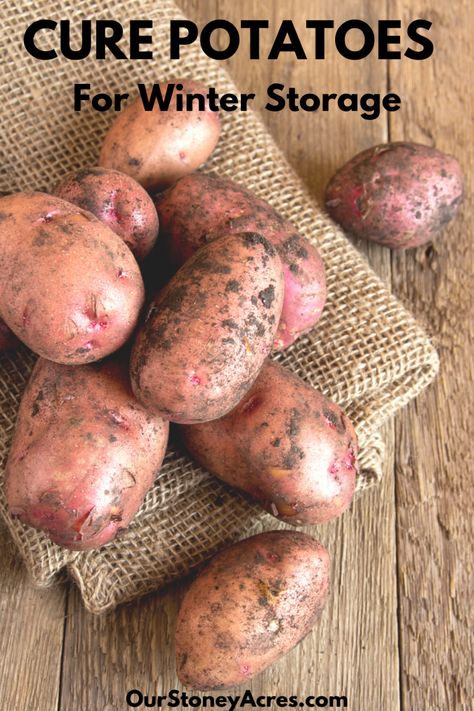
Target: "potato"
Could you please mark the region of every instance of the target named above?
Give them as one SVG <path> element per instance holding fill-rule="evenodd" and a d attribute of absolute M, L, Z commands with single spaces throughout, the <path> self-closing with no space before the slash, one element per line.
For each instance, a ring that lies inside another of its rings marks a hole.
<path fill-rule="evenodd" d="M 122 239 L 90 213 L 56 197 L 34 192 L 13 194 L 0 199 L 0 265 L 3 278 L 0 290 L 0 316 L 18 337 L 36 353 L 53 361 L 68 364 L 80 364 L 100 359 L 121 347 L 133 333 L 144 298 L 143 281 L 136 261 Z"/>
<path fill-rule="evenodd" d="M 330 565 L 328 553 L 320 543 L 303 533 L 285 530 L 259 534 L 236 544 L 217 554 L 193 582 L 185 595 L 178 616 L 176 631 L 176 663 L 178 678 L 182 684 L 197 690 L 215 690 L 246 683 L 295 646 L 310 630 L 321 614 L 328 594 Z"/>
<path fill-rule="evenodd" d="M 15 433 L 5 472 L 7 500 L 11 514 L 18 517 L 25 523 L 46 531 L 55 543 L 76 550 L 97 548 L 111 541 L 121 529 L 125 529 L 141 505 L 161 466 L 167 443 L 168 423 L 149 413 L 135 400 L 129 385 L 127 364 L 117 359 L 91 365 L 71 367 L 38 359 L 20 405 Z"/>
<path fill-rule="evenodd" d="M 200 250 L 180 269 L 151 304 L 144 325 L 138 333 L 131 356 L 131 375 L 134 392 L 142 403 L 167 419 L 183 423 L 201 422 L 221 417 L 236 405 L 251 386 L 272 346 L 283 302 L 283 277 L 280 260 L 273 247 L 263 236 L 253 233 L 223 236 Z"/>
<path fill-rule="evenodd" d="M 72 203 L 92 213 L 123 239 L 138 261 L 143 261 L 154 246 L 158 233 L 158 216 L 152 200 L 146 191 L 134 180 L 129 176 L 114 170 L 95 167 L 90 167 L 66 176 L 55 189 L 54 194 L 58 197 Z"/>
<path fill-rule="evenodd" d="M 156 204 L 163 230 L 169 243 L 168 248 L 171 260 L 176 266 L 180 266 L 199 248 L 223 232 L 234 233 L 245 231 L 255 231 L 266 237 L 276 248 L 282 261 L 285 281 L 285 293 L 281 319 L 274 345 L 276 349 L 286 348 L 316 324 L 322 313 L 326 298 L 326 286 L 324 266 L 318 251 L 309 241 L 297 233 L 292 223 L 282 217 L 267 203 L 232 181 L 210 174 L 195 174 L 181 179 L 165 193 L 156 197 Z"/>
<path fill-rule="evenodd" d="M 358 237 L 370 240 L 392 248 L 409 248 L 424 244 L 434 238 L 455 215 L 463 198 L 463 180 L 460 166 L 455 158 L 431 147 L 414 143 L 395 142 L 375 146 L 358 154 L 338 170 L 329 183 L 326 190 L 326 206 L 332 218 L 346 230 Z"/>
<path fill-rule="evenodd" d="M 3 320 L 0 319 L 0 353 L 10 350 L 18 346 L 19 344 L 18 340 L 15 335 L 8 327 Z"/>
<path fill-rule="evenodd" d="M 0 319 L 0 353 L 4 352 L 16 347 L 18 344 L 18 340 L 15 335 L 8 327 L 2 319 Z M 11 194 L 10 192 L 0 191 L 0 198 Z"/>
<path fill-rule="evenodd" d="M 218 142 L 220 130 L 220 121 L 218 113 L 210 110 L 208 101 L 205 102 L 205 110 L 199 110 L 198 104 L 193 103 L 193 111 L 178 111 L 173 100 L 167 111 L 161 109 L 155 104 L 153 110 L 146 112 L 141 98 L 137 98 L 118 115 L 105 137 L 99 160 L 99 166 L 115 169 L 128 174 L 150 192 L 162 189 L 172 184 L 181 177 L 193 171 L 208 159 Z M 181 90 L 175 88 L 173 96 L 177 94 L 185 98 L 189 94 L 195 93 L 206 94 L 207 90 L 203 85 L 189 80 L 183 80 L 172 83 L 159 84 L 163 97 L 171 86 L 183 86 Z"/>
<path fill-rule="evenodd" d="M 249 493 L 269 512 L 284 521 L 293 524 L 317 524 L 326 522 L 341 514 L 349 506 L 354 493 L 357 468 L 357 438 L 352 424 L 338 406 L 279 364 L 267 360 L 252 387 L 233 411 L 219 420 L 180 428 L 184 443 L 191 454 L 203 467 L 228 483 Z"/>

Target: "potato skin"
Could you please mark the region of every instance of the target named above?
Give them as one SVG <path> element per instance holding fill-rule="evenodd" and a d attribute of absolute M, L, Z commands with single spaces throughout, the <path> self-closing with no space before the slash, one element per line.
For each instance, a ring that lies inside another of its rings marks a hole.
<path fill-rule="evenodd" d="M 97 167 L 89 167 L 75 173 L 71 173 L 64 178 L 55 189 L 54 194 L 58 197 L 74 204 L 90 212 L 122 238 L 136 258 L 140 263 L 149 253 L 155 244 L 158 234 L 158 216 L 152 200 L 146 191 L 133 178 L 118 171 Z"/>
<path fill-rule="evenodd" d="M 152 111 L 145 111 L 141 98 L 137 98 L 118 115 L 105 137 L 100 154 L 99 166 L 115 169 L 128 174 L 150 192 L 163 189 L 194 170 L 207 160 L 217 144 L 220 132 L 220 119 L 218 113 L 210 110 L 208 102 L 204 111 L 199 111 L 197 106 L 191 111 L 177 111 L 173 101 L 167 111 L 162 111 L 155 105 Z M 182 84 L 183 90 L 174 92 L 180 94 L 196 93 L 207 94 L 207 89 L 202 84 L 189 80 L 179 80 L 175 82 L 159 84 L 163 95 L 170 84 Z"/>
<path fill-rule="evenodd" d="M 326 190 L 326 206 L 332 218 L 346 230 L 358 237 L 370 240 L 392 248 L 406 249 L 424 244 L 434 238 L 455 215 L 462 201 L 463 193 L 463 180 L 460 165 L 455 158 L 432 147 L 414 143 L 396 142 L 375 146 L 358 154 L 338 170 L 329 183 Z"/>
<path fill-rule="evenodd" d="M 156 196 L 155 200 L 164 235 L 167 240 L 170 259 L 177 267 L 184 263 L 196 250 L 223 232 L 234 233 L 245 231 L 254 231 L 263 235 L 275 246 L 282 261 L 285 283 L 285 293 L 281 319 L 273 348 L 279 350 L 288 347 L 300 336 L 315 326 L 321 316 L 326 300 L 326 281 L 323 261 L 315 247 L 306 239 L 298 234 L 291 222 L 285 219 L 267 203 L 233 181 L 211 174 L 197 173 L 183 178 L 162 195 Z"/>
<path fill-rule="evenodd" d="M 133 333 L 144 298 L 144 287 L 138 264 L 123 240 L 91 214 L 63 200 L 41 193 L 18 193 L 0 199 L 0 263 L 3 279 L 0 289 L 0 315 L 18 338 L 38 354 L 53 361 L 68 364 L 80 364 L 100 359 L 120 348 Z"/>
<path fill-rule="evenodd" d="M 135 399 L 129 385 L 127 364 L 115 359 L 91 365 L 73 367 L 56 364 L 40 358 L 35 365 L 20 406 L 15 433 L 5 473 L 6 491 L 10 512 L 27 524 L 46 531 L 55 543 L 74 550 L 83 550 L 100 547 L 113 539 L 120 530 L 126 528 L 142 503 L 161 466 L 168 438 L 168 423 L 146 411 Z"/>
<path fill-rule="evenodd" d="M 260 235 L 253 233 L 223 236 L 198 251 L 175 275 L 151 304 L 144 324 L 138 333 L 131 355 L 131 374 L 132 386 L 137 397 L 143 404 L 170 420 L 183 423 L 201 422 L 221 417 L 236 405 L 251 386 L 271 349 L 281 310 L 283 298 L 283 278 L 280 259 L 272 245 Z"/>
<path fill-rule="evenodd" d="M 247 682 L 295 646 L 310 630 L 321 614 L 328 594 L 330 565 L 328 553 L 320 543 L 303 533 L 292 531 L 274 531 L 256 535 L 218 553 L 192 583 L 183 600 L 178 617 L 176 631 L 176 663 L 178 678 L 185 686 L 199 690 L 216 690 Z"/>
<path fill-rule="evenodd" d="M 349 506 L 354 493 L 357 468 L 357 439 L 353 426 L 339 407 L 279 364 L 267 360 L 252 387 L 235 409 L 222 418 L 213 422 L 180 427 L 183 442 L 193 457 L 206 469 L 228 483 L 249 493 L 269 512 L 285 522 L 293 524 L 317 524 L 326 522 L 338 516 Z"/>

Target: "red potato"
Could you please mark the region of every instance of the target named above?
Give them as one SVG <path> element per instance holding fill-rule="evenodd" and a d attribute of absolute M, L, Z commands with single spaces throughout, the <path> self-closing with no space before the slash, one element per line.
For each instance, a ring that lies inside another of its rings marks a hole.
<path fill-rule="evenodd" d="M 433 239 L 456 214 L 463 198 L 463 180 L 460 165 L 455 158 L 432 147 L 413 143 L 395 142 L 375 146 L 358 154 L 338 170 L 329 183 L 326 190 L 326 206 L 332 218 L 346 230 L 358 237 L 370 240 L 392 248 L 409 248 L 419 246 Z"/>
<path fill-rule="evenodd" d="M 18 340 L 15 335 L 8 327 L 3 320 L 0 319 L 0 353 L 10 350 L 14 348 L 18 345 Z M 0 198 L 8 195 L 12 193 L 4 191 L 0 191 Z"/>
<path fill-rule="evenodd" d="M 247 682 L 294 647 L 311 629 L 320 616 L 328 595 L 330 566 L 328 553 L 322 545 L 307 535 L 292 531 L 274 531 L 256 535 L 218 553 L 192 583 L 183 600 L 178 617 L 176 631 L 176 665 L 179 681 L 186 686 L 198 690 L 218 690 Z"/>
<path fill-rule="evenodd" d="M 121 237 L 139 262 L 143 261 L 155 244 L 158 234 L 158 216 L 152 200 L 146 191 L 131 177 L 115 170 L 96 167 L 90 167 L 66 176 L 55 189 L 54 194 L 58 197 L 89 211 Z"/>
<path fill-rule="evenodd" d="M 165 453 L 168 435 L 168 423 L 146 411 L 135 399 L 130 388 L 126 364 L 116 360 L 85 366 L 70 367 L 38 359 L 20 405 L 15 433 L 5 472 L 6 492 L 10 512 L 25 523 L 45 531 L 55 543 L 77 551 L 100 547 L 113 539 L 121 529 L 126 528 L 141 505 L 159 470 Z"/>
<path fill-rule="evenodd" d="M 357 438 L 352 424 L 339 407 L 313 388 L 278 364 L 267 361 L 253 385 L 234 410 L 222 418 L 212 422 L 180 427 L 183 442 L 195 460 L 210 472 L 230 484 L 250 494 L 270 513 L 289 524 L 317 524 L 326 522 L 340 515 L 350 504 L 354 493 L 357 468 Z"/>
<path fill-rule="evenodd" d="M 326 282 L 323 262 L 316 248 L 306 239 L 297 233 L 292 223 L 282 217 L 267 203 L 232 181 L 215 175 L 198 173 L 183 178 L 162 195 L 156 196 L 156 204 L 172 263 L 177 267 L 181 266 L 195 251 L 224 232 L 231 234 L 252 230 L 263 235 L 275 246 L 282 261 L 285 284 L 285 293 L 282 314 L 274 345 L 277 350 L 288 347 L 301 335 L 313 328 L 321 316 L 326 300 Z"/>
<path fill-rule="evenodd" d="M 99 166 L 115 169 L 128 174 L 150 192 L 163 189 L 172 184 L 182 176 L 192 172 L 207 160 L 217 144 L 220 132 L 220 121 L 218 113 L 210 110 L 209 103 L 206 98 L 204 110 L 199 110 L 198 104 L 193 104 L 193 110 L 177 110 L 174 95 L 180 95 L 185 100 L 187 95 L 196 93 L 205 95 L 207 90 L 202 84 L 189 80 L 159 84 L 163 97 L 173 86 L 173 99 L 168 110 L 161 110 L 156 103 L 152 111 L 146 111 L 142 99 L 138 98 L 126 107 L 117 117 L 105 137 L 99 159 Z M 178 85 L 183 86 L 180 91 Z"/>
<path fill-rule="evenodd" d="M 184 423 L 201 422 L 221 417 L 236 405 L 251 386 L 271 349 L 281 311 L 283 296 L 283 278 L 280 259 L 272 245 L 260 235 L 251 232 L 238 235 L 227 235 L 214 241 L 197 252 L 176 274 L 152 303 L 134 344 L 130 363 L 132 384 L 136 396 L 143 404 L 171 421 Z"/>
<path fill-rule="evenodd" d="M 93 215 L 64 200 L 42 193 L 15 193 L 0 199 L 0 266 L 3 278 L 0 288 L 0 316 L 21 341 L 41 356 L 60 363 L 77 364 L 95 361 L 119 349 L 130 337 L 135 327 L 144 298 L 144 285 L 137 262 L 123 240 Z"/>

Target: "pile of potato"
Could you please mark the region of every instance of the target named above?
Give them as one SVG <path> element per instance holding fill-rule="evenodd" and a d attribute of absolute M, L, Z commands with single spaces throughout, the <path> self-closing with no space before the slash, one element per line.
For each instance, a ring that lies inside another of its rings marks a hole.
<path fill-rule="evenodd" d="M 54 543 L 76 550 L 94 549 L 109 542 L 132 521 L 161 466 L 168 442 L 169 422 L 176 423 L 179 437 L 194 459 L 216 476 L 245 492 L 276 518 L 295 525 L 327 522 L 347 509 L 353 496 L 357 469 L 357 439 L 352 424 L 337 405 L 268 358 L 272 351 L 286 348 L 317 323 L 325 306 L 326 288 L 323 262 L 315 247 L 267 203 L 225 177 L 192 172 L 204 162 L 217 144 L 220 128 L 218 114 L 209 110 L 146 112 L 138 99 L 120 114 L 106 136 L 98 165 L 64 177 L 52 195 L 36 192 L 5 195 L 0 200 L 0 260 L 3 278 L 0 294 L 0 347 L 11 348 L 20 340 L 39 355 L 22 400 L 6 472 L 6 492 L 11 514 L 47 533 Z M 292 647 L 309 631 L 325 603 L 329 578 L 329 556 L 321 544 L 305 534 L 288 530 L 257 535 L 220 552 L 194 582 L 184 599 L 177 626 L 177 670 L 182 682 L 195 688 L 215 689 L 240 683 L 255 675 Z M 331 187 L 327 204 L 340 211 L 350 173 Z M 200 90 L 195 82 L 184 82 L 183 93 Z"/>

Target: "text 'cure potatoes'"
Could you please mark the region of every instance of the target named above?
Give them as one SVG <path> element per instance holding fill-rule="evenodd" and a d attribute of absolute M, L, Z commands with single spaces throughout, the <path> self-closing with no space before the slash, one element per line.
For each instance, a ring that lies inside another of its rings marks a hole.
<path fill-rule="evenodd" d="M 179 681 L 186 686 L 198 690 L 217 690 L 247 682 L 295 646 L 310 630 L 321 614 L 328 594 L 330 561 L 326 549 L 314 539 L 302 533 L 291 531 L 274 531 L 257 535 L 233 545 L 217 554 L 193 582 L 184 597 L 178 616 L 176 631 L 176 666 Z"/>
<path fill-rule="evenodd" d="M 288 347 L 300 336 L 315 326 L 321 315 L 326 301 L 326 285 L 324 265 L 316 248 L 305 238 L 299 234 L 291 222 L 283 217 L 267 203 L 242 186 L 228 179 L 212 174 L 195 173 L 181 179 L 164 193 L 156 196 L 156 204 L 170 260 L 175 267 L 179 267 L 197 250 L 223 233 L 230 234 L 246 231 L 255 231 L 267 238 L 274 246 L 282 261 L 285 285 L 284 303 L 274 345 L 277 350 Z"/>
<path fill-rule="evenodd" d="M 158 103 L 154 103 L 152 110 L 146 110 L 142 99 L 138 98 L 124 108 L 114 121 L 105 137 L 99 157 L 99 166 L 115 169 L 131 176 L 148 191 L 160 190 L 172 184 L 181 177 L 193 171 L 205 162 L 217 144 L 220 132 L 220 121 L 219 114 L 210 110 L 208 99 L 205 99 L 203 109 L 196 102 L 191 110 L 177 110 L 175 102 L 171 103 L 167 110 L 162 110 Z M 169 91 L 185 95 L 194 93 L 204 95 L 206 90 L 201 84 L 188 80 L 183 80 L 172 83 L 158 85 L 161 95 L 166 96 Z"/>
<path fill-rule="evenodd" d="M 21 341 L 44 358 L 64 364 L 79 364 L 98 360 L 120 348 L 130 337 L 135 327 L 144 298 L 143 280 L 136 260 L 121 238 L 91 214 L 66 201 L 39 192 L 11 194 L 0 199 L 0 263 L 2 278 L 0 289 L 0 316 Z"/>
<path fill-rule="evenodd" d="M 184 444 L 195 460 L 214 475 L 251 495 L 270 513 L 290 524 L 319 524 L 333 519 L 348 508 L 354 493 L 357 468 L 357 438 L 351 422 L 338 406 L 312 387 L 277 363 L 267 361 L 253 385 L 234 410 L 218 420 L 190 426 L 181 426 L 180 431 Z"/>
<path fill-rule="evenodd" d="M 143 404 L 173 422 L 188 423 L 202 422 L 220 417 L 236 405 L 251 386 L 271 349 L 281 313 L 283 298 L 283 278 L 281 262 L 272 244 L 258 233 L 243 233 L 236 235 L 225 235 L 202 248 L 186 262 L 153 301 L 133 346 L 130 367 L 132 386 L 137 397 Z"/>
<path fill-rule="evenodd" d="M 54 542 L 71 549 L 80 550 L 99 547 L 113 539 L 119 530 L 126 528 L 141 505 L 159 470 L 164 456 L 168 438 L 168 423 L 145 410 L 136 400 L 131 392 L 126 364 L 116 359 L 96 364 L 72 367 L 53 363 L 40 358 L 35 365 L 20 406 L 14 437 L 5 473 L 7 499 L 10 511 L 24 522 L 45 531 Z"/>

